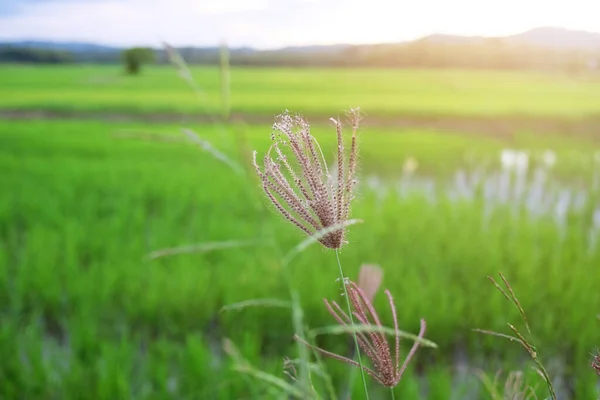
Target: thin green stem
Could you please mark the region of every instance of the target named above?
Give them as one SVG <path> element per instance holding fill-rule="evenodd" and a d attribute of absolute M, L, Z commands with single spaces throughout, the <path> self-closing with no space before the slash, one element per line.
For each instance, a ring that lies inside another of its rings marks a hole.
<path fill-rule="evenodd" d="M 304 318 L 299 295 L 293 284 L 293 278 L 286 262 L 281 264 L 284 280 L 287 284 L 291 299 L 292 305 L 292 321 L 295 333 L 304 337 L 303 318 Z M 312 381 L 312 378 L 309 365 L 309 353 L 307 347 L 298 343 L 297 343 L 300 361 L 300 373 L 299 378 L 301 389 L 311 393 L 312 394 L 316 394 Z M 280 248 L 275 245 L 277 253 L 280 253 Z"/>
<path fill-rule="evenodd" d="M 284 261 L 280 261 L 280 265 L 282 272 L 283 278 L 288 288 L 289 293 L 292 305 L 292 321 L 295 334 L 304 337 L 305 335 L 303 323 L 304 316 L 300 301 L 300 296 L 293 283 L 294 281 L 288 263 Z M 298 354 L 301 361 L 300 366 L 299 383 L 302 390 L 319 398 L 315 390 L 309 365 L 309 353 L 307 347 L 297 342 Z M 274 241 L 272 243 L 274 252 L 278 255 L 277 260 L 284 260 L 280 246 Z M 269 233 L 269 237 L 275 237 L 275 233 L 272 229 L 272 225 L 266 224 L 265 228 Z M 265 213 L 266 209 L 262 203 L 258 203 L 258 207 Z"/>
<path fill-rule="evenodd" d="M 390 387 L 391 397 L 392 400 L 396 400 L 395 399 L 394 387 Z"/>
<path fill-rule="evenodd" d="M 338 264 L 343 289 L 351 325 L 354 325 L 354 320 L 349 297 L 347 291 L 345 278 L 341 264 L 339 256 L 339 251 L 340 250 L 336 249 L 336 256 Z M 368 390 L 365 372 L 363 366 L 357 337 L 356 332 L 353 332 L 353 336 L 355 344 L 357 359 L 358 362 L 365 393 L 365 399 L 368 400 L 369 398 Z"/>

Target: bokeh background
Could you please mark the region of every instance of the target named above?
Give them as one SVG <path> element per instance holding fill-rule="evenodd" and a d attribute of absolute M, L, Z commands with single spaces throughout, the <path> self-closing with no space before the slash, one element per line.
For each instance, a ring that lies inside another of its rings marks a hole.
<path fill-rule="evenodd" d="M 439 347 L 420 349 L 395 393 L 402 399 L 508 399 L 503 387 L 510 371 L 520 371 L 541 399 L 549 395 L 527 354 L 518 344 L 472 331 L 475 327 L 510 334 L 507 322 L 524 329 L 518 312 L 485 277 L 505 274 L 527 314 L 537 349 L 552 378 L 560 399 L 596 399 L 600 393 L 598 378 L 589 363 L 600 342 L 600 54 L 600 37 L 592 3 L 578 0 L 564 4 L 532 1 L 426 1 L 406 3 L 323 0 L 303 1 L 74 0 L 4 1 L 0 5 L 0 399 L 282 399 L 282 391 L 255 374 L 259 370 L 293 385 L 284 371 L 284 359 L 298 358 L 288 282 L 297 291 L 306 330 L 333 324 L 321 299 L 341 299 L 335 253 L 313 245 L 303 250 L 283 270 L 282 259 L 305 237 L 267 205 L 251 164 L 251 150 L 267 151 L 274 117 L 286 110 L 304 115 L 330 163 L 335 161 L 336 137 L 330 117 L 345 119 L 345 111 L 358 106 L 363 110 L 357 192 L 351 216 L 364 222 L 352 226 L 340 255 L 347 276 L 356 280 L 361 264 L 379 264 L 384 271 L 383 286 L 394 294 L 401 329 L 417 333 L 420 318 L 427 320 L 427 337 Z M 325 361 L 336 398 L 364 398 L 360 380 L 345 363 Z M 346 355 L 352 344 L 342 335 L 321 335 L 316 340 L 320 346 Z M 386 325 L 393 323 L 382 292 L 374 299 Z M 371 398 L 388 398 L 389 394 L 370 381 Z M 325 398 L 332 397 L 317 375 L 315 384 Z"/>

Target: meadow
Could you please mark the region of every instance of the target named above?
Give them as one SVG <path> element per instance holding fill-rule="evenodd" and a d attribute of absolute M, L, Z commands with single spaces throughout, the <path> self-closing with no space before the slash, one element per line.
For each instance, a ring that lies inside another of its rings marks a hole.
<path fill-rule="evenodd" d="M 520 72 L 448 70 L 393 70 L 261 68 L 234 68 L 231 75 L 231 112 L 272 116 L 286 109 L 329 117 L 358 104 L 370 115 L 397 116 L 461 116 L 546 117 L 576 119 L 600 114 L 600 78 L 593 75 L 570 76 Z M 27 109 L 129 112 L 142 113 L 175 112 L 192 114 L 218 112 L 220 108 L 220 86 L 219 69 L 212 67 L 193 68 L 192 75 L 200 90 L 199 96 L 168 67 L 148 67 L 143 75 L 133 80 L 123 75 L 119 66 L 84 66 L 63 66 L 39 68 L 18 66 L 0 66 L 0 106 L 4 109 Z"/>
<path fill-rule="evenodd" d="M 206 98 L 200 100 L 170 68 L 152 68 L 140 77 L 123 77 L 116 67 L 0 67 L 0 110 L 63 110 L 74 114 L 65 120 L 0 120 L 0 398 L 87 398 L 184 399 L 283 398 L 273 386 L 239 370 L 240 360 L 223 351 L 223 339 L 228 338 L 252 365 L 284 379 L 283 358 L 297 358 L 292 313 L 288 307 L 251 307 L 223 311 L 222 307 L 252 299 L 290 300 L 280 259 L 304 238 L 266 204 L 250 163 L 249 150 L 267 151 L 271 124 L 144 122 L 154 112 L 208 113 L 220 111 L 218 70 L 206 67 L 192 70 Z M 395 294 L 401 330 L 417 332 L 420 317 L 427 321 L 427 335 L 439 348 L 420 348 L 410 369 L 396 389 L 396 398 L 467 399 L 490 398 L 477 374 L 520 369 L 534 385 L 540 381 L 523 351 L 514 343 L 472 332 L 473 327 L 509 333 L 506 322 L 518 323 L 518 314 L 485 277 L 501 272 L 507 276 L 527 313 L 542 356 L 563 398 L 594 399 L 599 395 L 598 378 L 589 367 L 592 352 L 599 345 L 600 279 L 600 208 L 600 158 L 594 126 L 584 133 L 543 134 L 514 127 L 509 135 L 463 133 L 417 127 L 371 126 L 368 119 L 392 115 L 446 115 L 511 117 L 529 115 L 548 119 L 596 117 L 600 108 L 599 78 L 468 71 L 271 70 L 234 68 L 231 72 L 231 111 L 268 118 L 285 109 L 307 113 L 326 156 L 334 154 L 335 132 L 326 117 L 341 115 L 349 106 L 360 105 L 367 115 L 360 133 L 360 164 L 358 190 L 352 216 L 364 221 L 350 228 L 349 243 L 340 253 L 347 277 L 355 279 L 362 263 L 380 264 L 384 271 L 383 287 Z M 293 285 L 299 292 L 304 324 L 313 329 L 334 323 L 321 299 L 336 299 L 340 292 L 335 254 L 313 245 L 297 255 L 289 265 Z M 180 131 L 188 126 L 237 163 L 238 173 L 187 139 Z M 519 171 L 502 164 L 501 155 L 506 148 L 528 151 L 528 169 Z M 349 368 L 336 361 L 325 361 L 339 397 L 347 383 Z M 320 346 L 343 353 L 350 343 L 337 334 L 318 337 Z M 119 121 L 100 112 L 136 113 L 138 121 Z M 98 111 L 98 120 L 76 119 L 77 111 Z M 375 301 L 390 326 L 385 298 L 380 294 Z M 389 396 L 371 381 L 372 399 Z M 356 378 L 353 398 L 362 398 L 360 382 Z M 543 385 L 537 385 L 540 399 L 548 395 Z M 408 159 L 417 161 L 418 166 L 406 169 Z"/>

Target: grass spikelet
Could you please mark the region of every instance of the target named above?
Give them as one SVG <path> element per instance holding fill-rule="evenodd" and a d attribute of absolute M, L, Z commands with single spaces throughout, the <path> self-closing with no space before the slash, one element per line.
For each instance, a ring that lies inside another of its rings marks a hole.
<path fill-rule="evenodd" d="M 485 334 L 499 337 L 518 342 L 527 352 L 535 364 L 540 375 L 544 380 L 548 388 L 550 395 L 553 400 L 557 399 L 556 393 L 554 387 L 545 367 L 541 360 L 537 347 L 535 346 L 533 336 L 531 332 L 525 312 L 523 308 L 518 300 L 516 295 L 509 283 L 501 272 L 500 276 L 507 290 L 504 290 L 496 280 L 489 276 L 487 277 L 492 283 L 517 309 L 521 316 L 527 331 L 527 337 L 513 325 L 509 323 L 507 325 L 514 335 L 508 335 L 492 331 L 480 329 L 474 329 L 474 331 Z"/>
<path fill-rule="evenodd" d="M 324 299 L 326 307 L 342 328 L 327 327 L 325 332 L 350 332 L 354 334 L 360 348 L 368 357 L 372 361 L 373 369 L 367 367 L 358 362 L 343 356 L 313 346 L 298 336 L 295 339 L 326 356 L 342 361 L 350 365 L 358 367 L 378 381 L 381 385 L 392 388 L 396 386 L 399 382 L 421 343 L 425 342 L 424 336 L 427 324 L 422 320 L 419 334 L 415 336 L 399 331 L 396 310 L 391 294 L 388 290 L 384 291 L 389 301 L 394 323 L 394 329 L 383 329 L 379 316 L 370 300 L 362 289 L 355 282 L 349 281 L 346 283 L 348 295 L 352 305 L 352 314 L 362 325 L 354 325 L 350 317 L 335 301 L 330 302 Z M 412 347 L 402 364 L 400 364 L 400 338 L 408 336 L 415 341 Z M 393 350 L 385 336 L 384 332 L 388 333 L 393 332 L 394 340 Z M 432 342 L 427 341 L 428 345 L 435 346 Z"/>
<path fill-rule="evenodd" d="M 272 140 L 274 141 L 264 157 L 263 166 L 259 167 L 256 151 L 253 162 L 263 189 L 270 201 L 285 219 L 310 236 L 327 228 L 340 226 L 317 239 L 324 247 L 338 249 L 345 244 L 345 224 L 349 215 L 355 181 L 356 159 L 357 148 L 356 133 L 358 126 L 359 112 L 356 108 L 350 113 L 353 127 L 352 142 L 350 154 L 346 155 L 344 149 L 342 126 L 341 121 L 332 119 L 336 127 L 338 143 L 337 154 L 337 177 L 335 181 L 329 171 L 317 141 L 310 133 L 310 126 L 302 117 L 285 113 L 277 117 L 273 126 Z"/>

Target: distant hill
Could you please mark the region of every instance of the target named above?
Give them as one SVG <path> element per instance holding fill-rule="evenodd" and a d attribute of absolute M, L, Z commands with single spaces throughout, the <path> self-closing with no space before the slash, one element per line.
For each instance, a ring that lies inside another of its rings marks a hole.
<path fill-rule="evenodd" d="M 322 45 L 300 46 L 294 46 L 284 47 L 279 49 L 271 50 L 273 52 L 300 53 L 323 53 L 336 52 L 344 50 L 352 46 L 348 44 L 336 44 L 334 45 Z"/>
<path fill-rule="evenodd" d="M 413 41 L 416 42 L 444 45 L 455 44 L 475 44 L 487 41 L 491 39 L 500 39 L 504 42 L 520 43 L 556 49 L 585 50 L 600 50 L 600 33 L 567 29 L 554 27 L 539 27 L 515 35 L 492 37 L 451 35 L 447 34 L 432 34 Z M 62 42 L 26 40 L 22 41 L 0 42 L 0 47 L 9 45 L 15 47 L 44 49 L 48 50 L 65 51 L 73 53 L 113 53 L 121 51 L 122 47 L 102 45 L 94 43 L 78 42 Z M 283 47 L 279 49 L 263 51 L 247 47 L 229 49 L 233 53 L 245 54 L 260 53 L 287 53 L 287 54 L 340 52 L 354 46 L 349 44 L 336 44 L 334 45 L 316 45 Z M 201 47 L 187 46 L 181 48 L 189 52 L 200 54 L 218 54 L 219 47 Z M 399 43 L 385 43 L 381 45 L 408 44 L 412 42 L 401 42 Z M 381 46 L 379 45 L 362 45 L 359 47 L 370 46 Z"/>
<path fill-rule="evenodd" d="M 102 53 L 120 51 L 120 48 L 116 47 L 84 42 L 62 42 L 44 41 L 27 40 L 23 41 L 0 42 L 0 46 L 9 46 L 23 48 L 30 48 L 59 51 L 65 51 L 73 53 L 85 52 L 88 53 Z"/>
<path fill-rule="evenodd" d="M 523 32 L 515 35 L 492 37 L 451 35 L 445 34 L 434 34 L 418 39 L 418 41 L 436 44 L 448 45 L 457 44 L 477 44 L 492 39 L 500 40 L 505 43 L 518 44 L 526 44 L 550 49 L 561 50 L 579 50 L 583 51 L 600 50 L 600 33 L 594 32 L 571 30 L 553 27 L 540 27 Z"/>
<path fill-rule="evenodd" d="M 59 54 L 67 62 L 118 63 L 122 49 L 117 47 L 102 45 L 93 43 L 79 42 L 58 42 L 38 40 L 25 40 L 23 41 L 0 42 L 0 62 L 25 62 L 24 60 L 32 57 L 14 57 L 20 53 L 25 53 L 28 51 L 34 54 L 38 53 Z"/>
<path fill-rule="evenodd" d="M 507 37 L 510 39 L 519 41 L 533 45 L 559 49 L 584 50 L 600 50 L 600 33 L 594 32 L 582 31 L 551 27 L 540 27 L 515 35 Z"/>
<path fill-rule="evenodd" d="M 477 68 L 532 69 L 580 71 L 587 69 L 600 69 L 600 33 L 573 30 L 551 27 L 541 27 L 513 35 L 498 37 L 468 36 L 441 34 L 432 34 L 413 41 L 390 43 L 355 45 L 347 44 L 296 46 L 285 47 L 273 50 L 260 50 L 249 47 L 229 48 L 230 60 L 233 65 L 278 66 L 308 66 L 422 68 Z M 57 42 L 38 40 L 0 42 L 0 53 L 4 52 L 4 60 L 9 60 L 22 49 L 58 52 L 65 53 L 71 62 L 120 63 L 121 52 L 124 48 L 93 43 L 77 42 Z M 176 48 L 182 57 L 191 64 L 215 64 L 219 62 L 219 47 L 201 47 L 187 46 Z M 157 63 L 168 63 L 168 56 L 158 45 L 155 49 Z"/>
<path fill-rule="evenodd" d="M 438 45 L 459 44 L 476 44 L 492 39 L 500 39 L 504 42 L 513 43 L 520 43 L 561 50 L 567 49 L 572 50 L 600 50 L 600 33 L 565 29 L 552 27 L 543 27 L 533 29 L 514 35 L 493 37 L 449 35 L 445 34 L 432 34 L 416 40 L 413 42 L 429 43 Z M 57 42 L 38 40 L 26 40 L 24 41 L 0 42 L 0 47 L 9 45 L 15 47 L 62 51 L 73 53 L 115 53 L 121 51 L 123 47 L 109 46 L 94 43 L 78 42 Z M 273 50 L 263 51 L 247 47 L 229 49 L 233 53 L 245 54 L 260 53 L 287 53 L 287 54 L 340 52 L 354 46 L 349 44 L 293 46 Z M 217 55 L 219 47 L 199 47 L 188 46 L 181 48 L 190 53 Z M 381 45 L 407 44 L 412 42 L 402 42 L 400 43 L 386 43 Z M 372 45 L 361 45 L 367 47 Z"/>
<path fill-rule="evenodd" d="M 415 40 L 415 42 L 429 43 L 434 44 L 444 45 L 459 44 L 469 44 L 478 43 L 484 41 L 486 38 L 478 36 L 466 36 L 443 34 L 432 34 L 419 39 Z"/>

